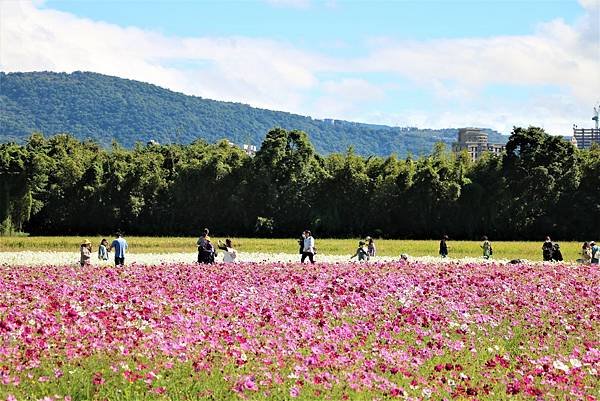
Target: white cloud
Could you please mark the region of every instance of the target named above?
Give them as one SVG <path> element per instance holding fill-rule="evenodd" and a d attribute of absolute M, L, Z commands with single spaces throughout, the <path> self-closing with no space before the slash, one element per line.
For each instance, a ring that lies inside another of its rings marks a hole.
<path fill-rule="evenodd" d="M 222 100 L 245 102 L 253 105 L 278 109 L 300 111 L 302 92 L 318 84 L 314 75 L 315 65 L 327 64 L 317 56 L 299 51 L 284 43 L 263 39 L 253 39 L 240 37 L 222 38 L 187 38 L 173 37 L 132 27 L 125 28 L 115 25 L 77 17 L 67 13 L 37 8 L 28 2 L 2 2 L 0 32 L 0 68 L 4 71 L 28 71 L 45 70 L 70 72 L 78 70 L 91 71 L 149 82 L 181 92 Z M 181 61 L 190 62 L 191 68 L 174 67 Z"/>
<path fill-rule="evenodd" d="M 363 79 L 355 79 L 347 78 L 336 81 L 329 80 L 322 83 L 322 94 L 314 104 L 312 115 L 330 118 L 343 118 L 353 120 L 361 113 L 361 109 L 367 104 L 383 99 L 385 95 L 384 89 L 378 86 L 374 85 Z"/>
<path fill-rule="evenodd" d="M 363 57 L 343 58 L 299 49 L 288 43 L 267 39 L 240 37 L 176 37 L 134 27 L 122 27 L 40 7 L 38 3 L 19 1 L 0 1 L 0 69 L 4 71 L 91 71 L 149 82 L 177 91 L 219 100 L 238 101 L 256 106 L 321 117 L 345 118 L 359 121 L 428 127 L 489 126 L 508 133 L 513 125 L 543 125 L 552 133 L 567 134 L 573 122 L 583 125 L 588 121 L 591 108 L 600 95 L 600 3 L 596 0 L 579 0 L 586 13 L 572 26 L 560 20 L 541 23 L 532 35 L 414 41 L 400 41 L 389 38 L 371 42 L 368 53 Z M 392 113 L 382 112 L 393 99 L 387 91 L 393 86 L 395 77 L 415 83 L 433 100 L 429 110 L 407 109 Z M 509 85 L 521 88 L 532 88 L 531 95 L 523 99 L 484 98 L 483 92 L 491 85 Z M 279 6 L 309 7 L 309 0 L 271 0 Z M 537 95 L 540 87 L 558 88 L 550 98 Z M 374 74 L 385 74 L 387 83 L 373 82 L 368 78 Z"/>

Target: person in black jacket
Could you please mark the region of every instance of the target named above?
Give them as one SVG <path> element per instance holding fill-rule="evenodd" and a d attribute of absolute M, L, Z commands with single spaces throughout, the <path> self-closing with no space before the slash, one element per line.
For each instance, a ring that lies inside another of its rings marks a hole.
<path fill-rule="evenodd" d="M 552 255 L 551 260 L 554 261 L 559 262 L 563 261 L 563 258 L 562 253 L 560 249 L 560 245 L 558 243 L 554 243 L 553 246 L 552 251 Z"/>
<path fill-rule="evenodd" d="M 304 238 L 305 240 L 304 232 L 300 237 L 298 241 L 299 247 L 299 254 L 301 254 L 303 253 L 304 245 Z"/>
<path fill-rule="evenodd" d="M 447 240 L 449 239 L 447 235 L 444 235 L 441 241 L 440 240 L 439 253 L 442 258 L 446 258 L 448 255 L 448 251 Z"/>
<path fill-rule="evenodd" d="M 542 246 L 543 260 L 546 261 L 550 261 L 552 260 L 553 250 L 553 244 L 549 236 L 546 236 L 545 241 Z"/>

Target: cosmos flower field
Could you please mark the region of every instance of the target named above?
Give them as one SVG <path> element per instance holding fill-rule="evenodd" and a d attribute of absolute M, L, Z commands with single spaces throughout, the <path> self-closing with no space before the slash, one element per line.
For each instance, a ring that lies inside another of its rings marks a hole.
<path fill-rule="evenodd" d="M 215 400 L 230 399 L 487 400 L 598 400 L 600 389 L 600 269 L 567 264 L 521 264 L 411 261 L 362 264 L 335 262 L 302 265 L 295 263 L 243 263 L 206 266 L 190 263 L 134 264 L 121 268 L 94 266 L 0 265 L 0 400 Z"/>

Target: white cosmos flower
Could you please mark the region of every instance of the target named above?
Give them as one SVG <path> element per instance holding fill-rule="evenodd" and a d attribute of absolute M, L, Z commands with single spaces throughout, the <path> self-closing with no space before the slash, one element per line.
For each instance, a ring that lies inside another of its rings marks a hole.
<path fill-rule="evenodd" d="M 569 367 L 561 361 L 557 360 L 556 359 L 553 363 L 553 367 L 558 370 L 564 371 L 565 373 L 569 372 Z"/>
<path fill-rule="evenodd" d="M 39 252 L 29 251 L 21 252 L 0 252 L 0 265 L 26 265 L 30 266 L 37 265 L 78 265 L 80 256 L 78 252 L 63 252 L 43 251 Z M 197 252 L 187 253 L 127 253 L 125 260 L 127 264 L 137 263 L 154 265 L 164 263 L 194 263 L 197 259 Z M 270 263 L 295 263 L 300 262 L 300 254 L 274 253 L 248 252 L 238 252 L 237 262 Z M 430 256 L 410 257 L 408 261 L 417 261 L 427 263 L 445 263 L 449 262 L 470 263 L 493 263 L 489 261 L 483 261 L 479 258 L 446 259 Z M 317 262 L 331 263 L 348 262 L 350 255 L 329 255 L 319 254 L 315 256 Z M 371 258 L 371 263 L 401 261 L 399 256 L 379 256 Z M 92 257 L 91 263 L 95 265 L 104 265 L 109 266 L 113 264 L 113 260 L 101 261 Z M 219 253 L 216 258 L 216 262 L 222 262 L 223 254 Z M 504 261 L 496 260 L 496 263 Z"/>

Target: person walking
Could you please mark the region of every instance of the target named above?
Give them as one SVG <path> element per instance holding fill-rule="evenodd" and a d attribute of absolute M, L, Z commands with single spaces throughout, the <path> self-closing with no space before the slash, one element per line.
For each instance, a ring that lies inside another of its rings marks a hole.
<path fill-rule="evenodd" d="M 370 257 L 368 249 L 365 245 L 366 245 L 364 241 L 360 240 L 358 245 L 359 245 L 354 255 L 353 255 L 349 258 L 352 259 L 355 257 L 358 257 L 358 261 L 360 262 L 365 261 L 369 261 Z"/>
<path fill-rule="evenodd" d="M 315 263 L 314 259 L 315 249 L 315 241 L 311 234 L 310 230 L 305 230 L 303 234 L 304 236 L 303 246 L 303 250 L 301 259 L 301 263 L 305 263 L 304 262 L 307 256 L 311 264 Z"/>
<path fill-rule="evenodd" d="M 491 242 L 489 241 L 487 236 L 483 236 L 482 241 L 483 239 L 483 245 L 482 243 L 481 247 L 483 250 L 483 257 L 488 260 L 491 256 L 493 252 Z"/>
<path fill-rule="evenodd" d="M 591 259 L 590 263 L 594 265 L 599 265 L 600 263 L 600 246 L 596 245 L 597 244 L 593 241 L 590 242 L 591 250 Z"/>
<path fill-rule="evenodd" d="M 226 239 L 224 244 L 220 241 L 218 241 L 218 249 L 224 250 L 223 251 L 223 262 L 226 263 L 233 263 L 237 257 L 237 252 L 232 246 L 232 242 L 230 239 Z"/>
<path fill-rule="evenodd" d="M 91 242 L 87 239 L 80 245 L 80 263 L 81 267 L 83 267 L 90 264 L 91 262 L 91 254 L 92 246 Z"/>
<path fill-rule="evenodd" d="M 552 261 L 553 245 L 552 241 L 549 236 L 546 236 L 545 240 L 542 246 L 543 261 Z"/>
<path fill-rule="evenodd" d="M 447 240 L 449 239 L 448 235 L 444 235 L 441 240 L 440 242 L 439 249 L 439 253 L 442 258 L 446 258 L 448 255 L 448 251 Z"/>
<path fill-rule="evenodd" d="M 376 254 L 376 247 L 373 238 L 369 236 L 368 235 L 366 239 L 367 241 L 367 248 L 368 256 L 370 257 L 374 257 Z"/>
<path fill-rule="evenodd" d="M 104 238 L 103 238 L 100 243 L 98 250 L 98 259 L 102 261 L 106 261 L 109 259 L 108 246 L 108 241 Z"/>
<path fill-rule="evenodd" d="M 124 266 L 125 262 L 125 257 L 128 246 L 127 241 L 123 237 L 122 233 L 117 233 L 117 238 L 113 240 L 111 244 L 108 249 L 109 252 L 114 249 L 115 253 L 114 259 L 115 261 L 115 266 Z"/>

